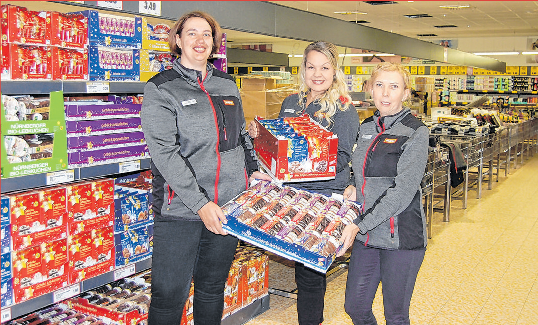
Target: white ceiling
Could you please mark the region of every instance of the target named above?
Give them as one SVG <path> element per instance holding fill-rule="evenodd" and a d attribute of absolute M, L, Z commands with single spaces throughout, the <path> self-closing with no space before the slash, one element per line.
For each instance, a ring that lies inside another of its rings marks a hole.
<path fill-rule="evenodd" d="M 398 1 L 392 4 L 376 5 L 371 5 L 364 1 L 269 1 L 269 2 L 342 20 L 349 21 L 365 20 L 369 22 L 362 25 L 371 27 L 422 40 L 435 42 L 441 39 L 456 39 L 461 38 L 484 37 L 538 36 L 538 1 Z M 301 48 L 305 45 L 302 42 L 234 31 L 227 31 L 232 46 L 236 44 L 255 44 L 270 43 L 287 47 L 291 46 Z M 466 5 L 470 8 L 458 9 L 443 9 L 443 5 L 453 6 L 460 5 Z M 409 18 L 404 15 L 427 14 L 433 17 L 421 18 Z M 365 14 L 337 14 L 333 12 L 360 12 Z M 440 25 L 457 25 L 452 28 L 435 28 Z M 417 34 L 435 34 L 438 36 L 417 36 Z"/>

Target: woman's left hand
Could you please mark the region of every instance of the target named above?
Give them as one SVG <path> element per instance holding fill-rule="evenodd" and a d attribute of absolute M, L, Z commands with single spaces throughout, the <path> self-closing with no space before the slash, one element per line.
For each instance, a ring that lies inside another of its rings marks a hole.
<path fill-rule="evenodd" d="M 345 227 L 342 233 L 342 235 L 340 239 L 340 243 L 343 244 L 342 248 L 338 251 L 337 257 L 343 256 L 351 245 L 352 245 L 358 232 L 360 230 L 358 226 L 353 223 L 351 223 Z"/>
<path fill-rule="evenodd" d="M 267 174 L 263 173 L 259 171 L 255 171 L 249 178 L 249 184 L 250 184 L 256 179 L 261 180 L 265 180 L 270 181 L 273 179 Z"/>

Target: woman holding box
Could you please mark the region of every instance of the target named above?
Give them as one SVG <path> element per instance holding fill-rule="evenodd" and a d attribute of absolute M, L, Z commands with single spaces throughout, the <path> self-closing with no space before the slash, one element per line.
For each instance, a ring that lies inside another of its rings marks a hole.
<path fill-rule="evenodd" d="M 188 297 L 192 278 L 194 282 L 194 323 L 204 325 L 220 324 L 223 311 L 225 284 L 238 242 L 237 238 L 227 235 L 221 224 L 227 221 L 220 207 L 248 187 L 250 178 L 271 179 L 257 171 L 257 163 L 251 142 L 245 129 L 245 122 L 238 89 L 232 77 L 214 68 L 208 61 L 209 56 L 220 48 L 221 36 L 220 27 L 212 17 L 202 12 L 192 12 L 182 16 L 171 29 L 169 36 L 170 49 L 181 57 L 173 63 L 173 68 L 160 73 L 148 81 L 144 90 L 144 99 L 141 114 L 143 130 L 152 159 L 154 210 L 155 214 L 152 271 L 152 297 L 149 312 L 148 325 L 167 325 L 180 324 L 184 305 Z"/>
<path fill-rule="evenodd" d="M 403 104 L 410 96 L 410 74 L 399 64 L 385 62 L 379 64 L 374 70 L 368 84 L 377 112 L 361 124 L 357 145 L 352 158 L 356 187 L 350 186 L 343 195 L 362 204 L 362 215 L 344 229 L 341 239 L 344 245 L 340 255 L 354 242 L 349 268 L 346 288 L 345 309 L 355 325 L 362 324 L 377 324 L 371 307 L 380 281 L 382 288 L 385 318 L 388 325 L 401 324 L 409 324 L 409 307 L 417 275 L 423 260 L 427 243 L 426 223 L 422 202 L 421 184 L 428 157 L 429 130 L 422 122 L 412 115 L 409 108 L 405 108 Z"/>
<path fill-rule="evenodd" d="M 349 182 L 352 148 L 357 136 L 359 125 L 359 118 L 356 110 L 352 104 L 345 82 L 343 73 L 338 64 L 339 54 L 334 44 L 322 41 L 318 41 L 308 45 L 304 52 L 303 58 L 300 68 L 300 76 L 299 93 L 290 95 L 283 101 L 280 112 L 279 117 L 297 117 L 306 113 L 314 120 L 338 136 L 337 167 L 335 179 L 285 184 L 293 187 L 323 194 L 330 197 L 333 193 L 342 195 Z M 324 297 L 326 288 L 326 275 L 306 267 L 300 263 L 295 263 L 295 279 L 298 291 L 297 298 L 297 308 L 299 325 L 317 325 L 323 322 Z M 249 127 L 249 133 L 253 138 L 257 136 L 258 132 L 255 122 L 250 122 Z"/>

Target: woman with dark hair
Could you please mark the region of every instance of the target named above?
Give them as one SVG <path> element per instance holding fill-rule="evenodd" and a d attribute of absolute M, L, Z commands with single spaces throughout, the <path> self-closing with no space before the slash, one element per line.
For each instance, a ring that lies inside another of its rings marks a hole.
<path fill-rule="evenodd" d="M 219 25 L 211 16 L 202 12 L 192 12 L 182 16 L 171 29 L 169 36 L 169 44 L 172 51 L 179 55 L 172 68 L 158 74 L 149 80 L 145 87 L 141 116 L 143 129 L 152 160 L 154 209 L 155 213 L 151 288 L 152 294 L 148 320 L 148 325 L 169 325 L 180 324 L 184 306 L 189 294 L 190 284 L 194 281 L 194 294 L 193 311 L 195 324 L 207 325 L 220 324 L 223 312 L 225 284 L 238 242 L 237 238 L 227 235 L 221 224 L 227 222 L 220 206 L 248 188 L 251 178 L 271 179 L 258 171 L 257 160 L 249 137 L 245 129 L 245 122 L 239 92 L 232 77 L 218 70 L 208 63 L 208 59 L 220 46 L 221 34 Z"/>
<path fill-rule="evenodd" d="M 283 101 L 279 117 L 296 117 L 306 113 L 314 120 L 338 136 L 337 166 L 335 179 L 318 181 L 291 183 L 287 185 L 306 190 L 323 194 L 330 197 L 333 193 L 342 195 L 349 182 L 352 148 L 357 136 L 359 125 L 358 113 L 352 104 L 343 73 L 338 63 L 339 56 L 336 46 L 330 43 L 322 41 L 310 43 L 305 49 L 299 75 L 299 93 L 290 95 Z M 295 263 L 295 279 L 298 291 L 297 296 L 297 308 L 299 325 L 320 325 L 323 321 L 324 297 L 326 289 L 326 278 L 325 274 L 313 270 L 300 263 Z M 258 135 L 255 122 L 250 122 L 249 127 L 249 133 L 253 138 Z"/>

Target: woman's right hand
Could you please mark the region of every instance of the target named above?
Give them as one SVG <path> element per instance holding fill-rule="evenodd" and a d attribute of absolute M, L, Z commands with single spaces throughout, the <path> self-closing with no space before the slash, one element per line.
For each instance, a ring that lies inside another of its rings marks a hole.
<path fill-rule="evenodd" d="M 211 201 L 207 202 L 202 208 L 198 210 L 198 214 L 203 222 L 206 228 L 210 231 L 216 234 L 225 235 L 229 234 L 222 228 L 222 223 L 226 223 L 227 220 L 222 210 L 218 205 Z"/>
<path fill-rule="evenodd" d="M 356 190 L 355 186 L 349 185 L 345 190 L 343 194 L 344 198 L 344 200 L 349 200 L 356 201 L 357 196 L 356 194 Z"/>
<path fill-rule="evenodd" d="M 252 120 L 249 124 L 248 129 L 249 136 L 252 138 L 255 138 L 259 136 L 258 131 L 256 123 L 253 121 Z"/>

